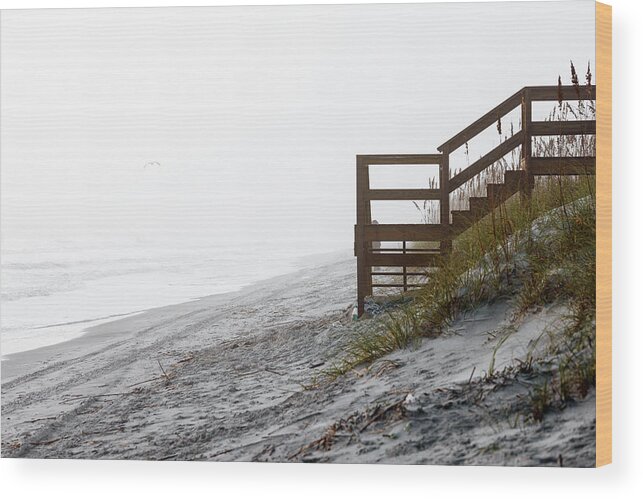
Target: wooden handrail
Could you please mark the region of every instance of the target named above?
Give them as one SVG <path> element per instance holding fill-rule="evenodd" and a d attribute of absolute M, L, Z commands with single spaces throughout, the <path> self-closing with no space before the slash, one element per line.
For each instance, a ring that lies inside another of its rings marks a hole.
<path fill-rule="evenodd" d="M 363 164 L 368 165 L 435 165 L 441 164 L 442 154 L 383 154 L 381 155 L 357 155 L 357 160 Z"/>
<path fill-rule="evenodd" d="M 586 85 L 581 85 L 578 87 L 571 85 L 566 85 L 559 87 L 555 85 L 551 86 L 532 86 L 524 87 L 523 91 L 528 90 L 532 101 L 558 101 L 562 96 L 562 100 L 596 100 L 596 89 L 595 85 L 588 86 Z"/>
<path fill-rule="evenodd" d="M 515 108 L 520 105 L 523 90 L 521 89 L 467 127 L 444 143 L 437 147 L 438 151 L 443 152 L 451 152 L 464 144 L 485 129 L 497 121 L 499 117 L 502 117 Z"/>
<path fill-rule="evenodd" d="M 438 147 L 439 152 L 451 152 L 464 144 L 521 104 L 524 94 L 529 91 L 530 101 L 556 101 L 562 98 L 562 100 L 595 100 L 596 96 L 596 88 L 594 85 L 590 86 L 582 86 L 576 87 L 572 85 L 568 85 L 559 87 L 555 86 L 532 86 L 524 87 L 488 112 L 470 125 Z"/>
<path fill-rule="evenodd" d="M 520 131 L 506 140 L 479 159 L 450 179 L 449 184 L 449 190 L 452 192 L 477 175 L 517 147 L 523 143 L 523 132 Z"/>

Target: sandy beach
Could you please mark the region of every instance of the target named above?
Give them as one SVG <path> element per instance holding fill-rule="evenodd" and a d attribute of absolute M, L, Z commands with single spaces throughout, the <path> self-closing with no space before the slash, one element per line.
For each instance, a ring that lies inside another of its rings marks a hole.
<path fill-rule="evenodd" d="M 511 309 L 510 299 L 501 299 L 456 322 L 442 337 L 423 340 L 418 347 L 399 351 L 330 382 L 322 374 L 340 357 L 348 336 L 358 329 L 376 326 L 378 318 L 353 322 L 350 318 L 355 292 L 354 259 L 348 259 L 258 283 L 241 291 L 154 310 L 94 328 L 73 341 L 14 355 L 2 363 L 2 457 L 244 461 L 287 461 L 360 463 L 590 466 L 594 464 L 595 399 L 593 394 L 561 411 L 549 411 L 541 423 L 525 423 L 517 417 L 526 401 L 533 374 L 521 373 L 516 361 L 529 349 L 536 351 L 544 332 L 563 312 L 553 305 L 528 315 L 497 347 Z M 496 376 L 485 376 L 494 357 Z"/>

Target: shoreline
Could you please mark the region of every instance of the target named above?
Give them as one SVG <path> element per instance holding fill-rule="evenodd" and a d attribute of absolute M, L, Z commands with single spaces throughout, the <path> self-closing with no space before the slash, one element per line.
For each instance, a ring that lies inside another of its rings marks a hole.
<path fill-rule="evenodd" d="M 200 302 L 208 302 L 208 305 L 216 305 L 219 301 L 224 302 L 253 292 L 257 287 L 275 284 L 308 269 L 315 268 L 325 264 L 342 260 L 341 256 L 348 254 L 348 250 L 340 250 L 327 253 L 322 253 L 298 257 L 296 265 L 298 266 L 305 260 L 312 261 L 304 266 L 287 273 L 261 279 L 243 285 L 235 290 L 220 293 L 210 294 L 172 304 L 119 314 L 113 317 L 90 319 L 83 322 L 100 322 L 84 329 L 75 337 L 43 346 L 2 355 L 1 362 L 1 374 L 2 382 L 11 378 L 28 374 L 28 369 L 46 363 L 48 359 L 55 361 L 63 360 L 93 346 L 100 346 L 101 340 L 96 336 L 105 335 L 108 341 L 114 338 L 114 328 L 118 328 L 122 321 L 132 321 L 131 326 L 136 327 L 150 319 L 154 320 L 155 315 L 167 309 L 167 312 L 180 312 L 184 307 L 187 311 Z M 52 326 L 41 326 L 42 329 Z M 127 327 L 127 322 L 121 325 Z"/>

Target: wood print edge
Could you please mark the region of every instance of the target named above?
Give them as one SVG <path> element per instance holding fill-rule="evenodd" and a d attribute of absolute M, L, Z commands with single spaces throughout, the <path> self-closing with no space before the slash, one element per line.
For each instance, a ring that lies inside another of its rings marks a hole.
<path fill-rule="evenodd" d="M 612 85 L 612 6 L 596 2 L 596 66 L 597 98 L 597 150 L 596 173 L 597 213 L 596 242 L 597 246 L 596 349 L 596 467 L 612 463 L 612 278 L 612 230 L 611 223 L 612 197 Z"/>

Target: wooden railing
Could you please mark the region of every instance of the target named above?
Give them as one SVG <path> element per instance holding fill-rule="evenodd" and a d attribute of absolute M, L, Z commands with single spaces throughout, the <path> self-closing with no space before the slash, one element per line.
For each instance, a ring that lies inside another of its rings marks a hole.
<path fill-rule="evenodd" d="M 596 86 L 531 86 L 520 90 L 438 147 L 438 154 L 357 155 L 357 222 L 355 226 L 355 252 L 357 262 L 358 314 L 363 315 L 365 298 L 372 295 L 375 287 L 408 289 L 417 285 L 408 281 L 409 276 L 424 275 L 414 269 L 435 267 L 450 252 L 452 241 L 463 229 L 451 223 L 450 194 L 516 149 L 521 148 L 521 165 L 525 180 L 521 184 L 521 193 L 528 196 L 534 184 L 534 177 L 541 175 L 566 175 L 593 174 L 595 170 L 595 157 L 532 157 L 532 138 L 538 136 L 583 135 L 596 133 L 595 120 L 567 121 L 532 121 L 532 103 L 536 101 L 596 100 Z M 451 177 L 449 166 L 450 155 L 519 106 L 521 110 L 522 128 L 463 170 Z M 439 186 L 434 189 L 370 189 L 369 167 L 373 165 L 439 165 Z M 371 202 L 375 200 L 435 200 L 440 202 L 439 223 L 429 224 L 374 224 L 371 215 Z M 439 250 L 421 250 L 408 245 L 412 242 L 439 242 Z M 373 283 L 372 276 L 402 276 L 402 283 Z M 374 243 L 402 241 L 402 248 L 378 248 Z M 402 271 L 383 271 L 372 267 L 400 267 Z"/>

